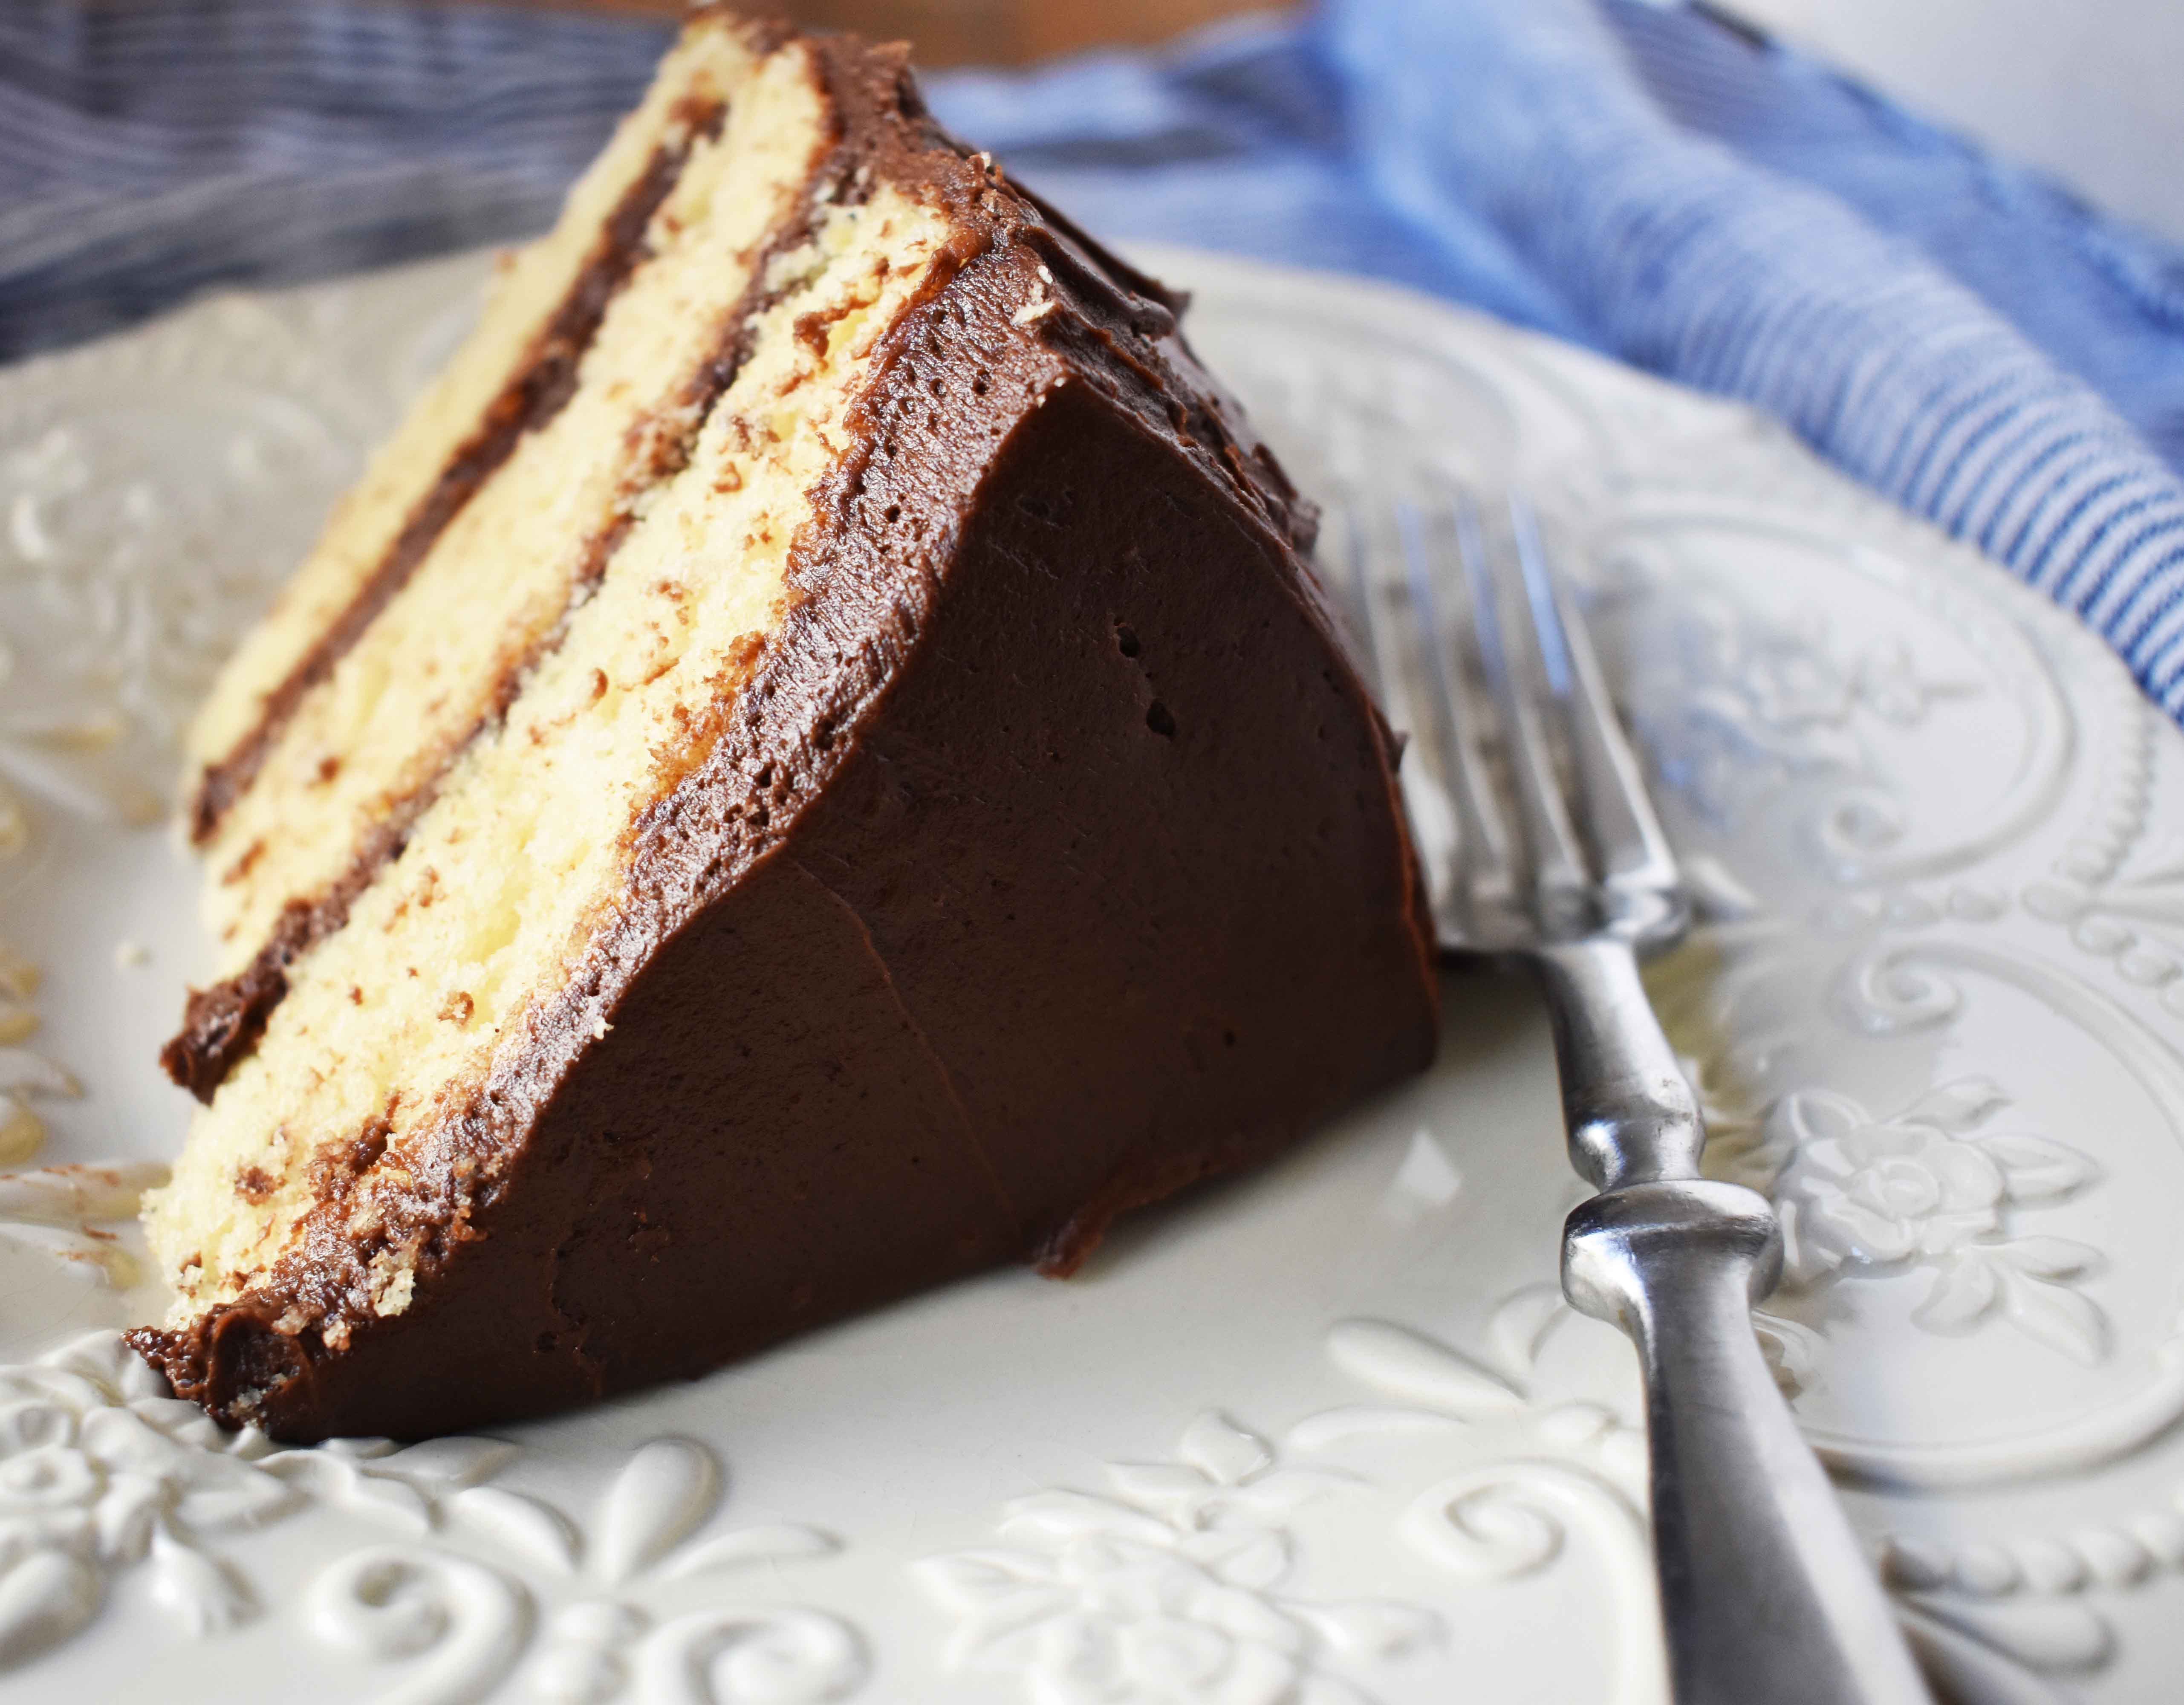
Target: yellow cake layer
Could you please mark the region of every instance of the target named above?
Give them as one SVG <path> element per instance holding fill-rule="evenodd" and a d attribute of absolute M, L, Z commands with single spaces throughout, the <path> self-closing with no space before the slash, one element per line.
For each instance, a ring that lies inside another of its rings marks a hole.
<path fill-rule="evenodd" d="M 685 445 L 701 417 L 690 393 L 736 333 L 736 309 L 770 236 L 800 214 L 804 189 L 828 142 L 824 103 L 804 44 L 777 53 L 734 98 L 721 135 L 695 148 L 648 235 L 652 254 L 615 298 L 579 369 L 576 394 L 542 430 L 525 435 L 506 464 L 454 520 L 405 586 L 286 723 L 251 786 L 228 811 L 207 850 L 206 920 L 217 945 L 217 972 L 232 976 L 256 955 L 288 900 L 314 898 L 342 879 L 388 809 L 428 786 L 502 701 L 509 677 L 548 642 L 615 527 L 656 476 L 662 447 Z"/>
<path fill-rule="evenodd" d="M 563 641 L 540 662 L 504 720 L 463 753 L 400 855 L 356 902 L 344 927 L 299 960 L 263 1039 L 199 1113 L 171 1184 L 152 1198 L 147 1218 L 154 1253 L 176 1284 L 175 1326 L 240 1293 L 286 1248 L 298 1215 L 311 1205 L 310 1162 L 386 1117 L 393 1134 L 372 1178 L 397 1175 L 409 1139 L 482 1081 L 500 1050 L 524 1048 L 526 1013 L 561 992 L 625 890 L 632 825 L 691 762 L 734 698 L 761 640 L 780 621 L 788 550 L 811 510 L 811 493 L 847 442 L 840 422 L 872 372 L 876 347 L 920 290 L 950 229 L 942 212 L 883 186 L 865 204 L 828 209 L 810 247 L 773 263 L 787 294 L 760 320 L 749 358 L 699 435 L 687 467 L 649 492 L 595 594 L 571 614 Z M 375 1271 L 379 1312 L 398 1313 L 409 1301 L 410 1251 L 393 1251 Z M 370 1178 L 353 1198 L 353 1234 L 368 1234 L 374 1210 Z"/>
<path fill-rule="evenodd" d="M 365 476 L 335 510 L 314 550 L 220 677 L 185 739 L 192 772 L 227 757 L 258 727 L 265 702 L 364 586 L 449 460 L 476 429 L 483 412 L 528 361 L 538 338 L 583 270 L 607 216 L 645 173 L 658 150 L 677 144 L 691 107 L 722 100 L 749 75 L 754 59 L 739 25 L 713 17 L 696 21 L 667 57 L 644 102 L 621 122 L 605 149 L 575 185 L 552 232 L 515 254 L 500 276 L 480 326 L 370 462 Z"/>

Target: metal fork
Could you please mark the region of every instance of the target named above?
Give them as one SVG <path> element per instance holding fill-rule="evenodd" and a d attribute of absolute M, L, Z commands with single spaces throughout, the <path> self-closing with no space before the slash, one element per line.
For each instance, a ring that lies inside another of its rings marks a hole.
<path fill-rule="evenodd" d="M 1768 1201 L 1752 1190 L 1702 1178 L 1702 1119 L 1639 978 L 1639 958 L 1674 944 L 1689 928 L 1690 904 L 1575 605 L 1550 568 L 1533 511 L 1513 498 L 1496 538 L 1464 493 L 1349 510 L 1351 593 L 1389 718 L 1411 734 L 1401 772 L 1444 950 L 1522 961 L 1539 976 L 1550 1006 L 1571 1161 L 1599 1192 L 1569 1215 L 1563 1233 L 1561 1279 L 1573 1305 L 1623 1329 L 1639 1350 L 1647 1405 L 1653 1536 L 1674 1693 L 1680 1705 L 1902 1705 L 1930 1700 L 1896 1620 L 1821 1468 L 1800 1435 L 1759 1351 L 1749 1310 L 1780 1279 L 1781 1239 Z"/>

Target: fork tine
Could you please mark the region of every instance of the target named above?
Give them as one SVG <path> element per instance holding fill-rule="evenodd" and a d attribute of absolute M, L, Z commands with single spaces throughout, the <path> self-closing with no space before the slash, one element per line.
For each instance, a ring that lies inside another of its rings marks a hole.
<path fill-rule="evenodd" d="M 1536 621 L 1520 621 L 1525 638 L 1521 647 L 1511 642 L 1510 587 L 1468 500 L 1458 510 L 1460 552 L 1472 596 L 1489 679 L 1502 711 L 1508 764 L 1532 865 L 1533 909 L 1542 931 L 1552 938 L 1590 925 L 1591 876 L 1585 852 L 1564 802 L 1547 727 L 1541 716 L 1542 675 L 1552 675 L 1552 666 Z M 1514 600 L 1529 610 L 1529 596 Z"/>
<path fill-rule="evenodd" d="M 1562 660 L 1569 727 L 1578 772 L 1577 795 L 1613 912 L 1624 911 L 1629 900 L 1641 894 L 1655 900 L 1676 889 L 1680 879 L 1675 861 L 1643 783 L 1641 770 L 1624 733 L 1587 629 L 1568 591 L 1552 570 L 1540 541 L 1535 514 L 1521 499 L 1512 496 L 1510 505 L 1518 560 L 1537 624 Z"/>
<path fill-rule="evenodd" d="M 1421 510 L 1407 504 L 1397 514 L 1413 605 L 1420 616 L 1429 674 L 1443 722 L 1451 796 L 1458 815 L 1463 856 L 1457 877 L 1464 931 L 1468 939 L 1479 943 L 1504 940 L 1524 914 L 1519 872 L 1520 850 L 1496 794 L 1486 754 L 1487 735 L 1471 683 L 1475 635 L 1457 614 L 1468 600 L 1460 537 L 1451 538 L 1438 527 L 1430 538 Z M 1440 506 L 1435 518 L 1453 530 L 1462 525 L 1452 504 Z M 1440 593 L 1452 579 L 1457 594 L 1452 606 Z"/>
<path fill-rule="evenodd" d="M 1437 695 L 1430 685 L 1431 647 L 1422 642 L 1406 578 L 1386 571 L 1402 544 L 1390 545 L 1366 519 L 1366 507 L 1353 501 L 1346 510 L 1353 599 L 1383 711 L 1390 723 L 1410 737 L 1396 776 L 1412 827 L 1437 927 L 1445 937 L 1461 932 L 1456 911 L 1457 874 L 1462 859 L 1462 829 L 1452 800 L 1451 778 L 1458 773 L 1435 711 Z"/>

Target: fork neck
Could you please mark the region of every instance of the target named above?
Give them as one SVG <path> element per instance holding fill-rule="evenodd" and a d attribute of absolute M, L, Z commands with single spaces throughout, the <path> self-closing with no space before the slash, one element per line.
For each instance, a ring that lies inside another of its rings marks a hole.
<path fill-rule="evenodd" d="M 1695 1096 L 1662 1030 L 1641 983 L 1635 952 L 1628 941 L 1597 934 L 1535 948 L 1524 956 L 1545 985 L 1552 1019 L 1571 1157 L 1577 1170 L 1602 1191 L 1635 1183 L 1697 1178 L 1705 1134 Z"/>

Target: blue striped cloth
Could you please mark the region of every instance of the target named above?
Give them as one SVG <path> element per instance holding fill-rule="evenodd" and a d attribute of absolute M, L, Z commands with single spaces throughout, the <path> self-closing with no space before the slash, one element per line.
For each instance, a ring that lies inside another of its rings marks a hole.
<path fill-rule="evenodd" d="M 1843 467 L 1964 538 L 2095 626 L 2172 716 L 2184 707 L 2184 255 L 1707 11 L 1614 0 L 1329 0 L 1311 14 L 1232 24 L 1165 56 L 1094 55 L 1026 75 L 956 74 L 931 80 L 940 115 L 1108 236 L 1183 241 L 1390 277 L 1477 305 L 1771 410 Z M 518 14 L 289 0 L 181 0 L 111 9 L 14 0 L 0 11 L 0 355 L 106 330 L 212 281 L 293 279 L 532 229 L 639 88 L 666 38 L 663 26 Z"/>

